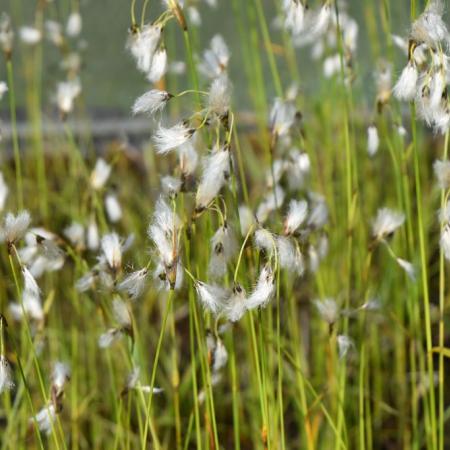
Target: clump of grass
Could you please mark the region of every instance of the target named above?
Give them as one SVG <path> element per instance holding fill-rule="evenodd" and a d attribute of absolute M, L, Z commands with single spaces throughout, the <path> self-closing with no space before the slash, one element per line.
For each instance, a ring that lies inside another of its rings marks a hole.
<path fill-rule="evenodd" d="M 0 96 L 8 97 L 13 158 L 8 158 L 6 142 L 0 180 L 1 241 L 0 326 L 0 420 L 2 448 L 208 448 L 307 449 L 446 448 L 447 396 L 445 369 L 448 355 L 446 265 L 450 252 L 449 210 L 450 164 L 447 160 L 450 118 L 447 94 L 449 33 L 445 24 L 443 2 L 432 0 L 421 11 L 411 2 L 411 28 L 407 38 L 391 35 L 391 2 L 363 4 L 370 38 L 377 26 L 374 12 L 380 7 L 383 35 L 372 43 L 383 58 L 370 81 L 372 88 L 361 90 L 358 46 L 362 27 L 344 2 L 287 0 L 268 5 L 258 0 L 231 3 L 241 48 L 229 48 L 225 29 L 203 39 L 202 20 L 215 13 L 215 2 L 166 0 L 162 5 L 131 0 L 127 71 L 137 69 L 147 87 L 130 106 L 131 114 L 149 117 L 148 142 L 112 142 L 100 153 L 91 138 L 74 134 L 72 117 L 83 116 L 83 68 L 76 44 L 82 35 L 82 16 L 77 1 L 62 22 L 49 19 L 57 12 L 52 3 L 37 2 L 33 26 L 21 24 L 16 12 L 0 21 L 0 43 L 5 58 L 7 79 L 0 87 Z M 46 138 L 42 131 L 43 87 L 40 73 L 27 78 L 27 113 L 33 131 L 31 140 L 20 139 L 16 118 L 16 76 L 21 53 L 26 69 L 42 67 L 42 53 L 50 44 L 61 53 L 60 81 L 54 88 L 54 120 L 64 132 L 58 137 Z M 317 82 L 306 90 L 301 61 L 309 50 Z M 246 78 L 245 89 L 233 84 L 234 67 L 241 67 Z M 175 65 L 173 42 L 183 45 L 183 61 Z M 252 114 L 243 111 L 242 91 L 247 92 Z M 394 44 L 404 53 L 396 58 Z M 277 17 L 269 19 L 272 5 Z"/>

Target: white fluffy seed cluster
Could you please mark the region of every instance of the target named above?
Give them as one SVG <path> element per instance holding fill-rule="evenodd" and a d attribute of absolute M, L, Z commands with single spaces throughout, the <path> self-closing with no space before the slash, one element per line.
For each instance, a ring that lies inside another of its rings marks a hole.
<path fill-rule="evenodd" d="M 450 107 L 446 93 L 450 73 L 448 52 L 450 40 L 450 35 L 442 17 L 444 10 L 442 0 L 432 0 L 421 15 L 412 24 L 409 36 L 408 61 L 396 83 L 393 89 L 393 94 L 398 100 L 410 102 L 414 101 L 418 116 L 430 127 L 436 132 L 444 134 L 450 127 Z"/>

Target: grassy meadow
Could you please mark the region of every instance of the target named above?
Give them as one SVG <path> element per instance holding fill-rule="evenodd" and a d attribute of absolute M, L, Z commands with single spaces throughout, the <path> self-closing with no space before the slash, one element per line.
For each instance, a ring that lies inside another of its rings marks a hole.
<path fill-rule="evenodd" d="M 0 449 L 11 449 L 205 449 L 442 450 L 450 448 L 449 324 L 450 202 L 449 129 L 450 39 L 445 1 L 341 0 L 276 0 L 96 0 L 4 0 L 0 10 Z M 114 132 L 121 124 L 146 120 L 144 132 Z M 113 130 L 99 135 L 104 118 L 112 118 Z"/>

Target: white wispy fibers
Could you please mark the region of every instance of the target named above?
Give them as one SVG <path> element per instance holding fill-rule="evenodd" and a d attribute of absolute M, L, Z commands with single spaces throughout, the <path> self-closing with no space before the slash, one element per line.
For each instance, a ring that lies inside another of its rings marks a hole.
<path fill-rule="evenodd" d="M 0 355 L 0 394 L 6 391 L 14 388 L 14 383 L 12 377 L 12 373 L 10 365 L 8 361 L 4 355 Z"/>
<path fill-rule="evenodd" d="M 106 162 L 103 158 L 98 158 L 95 165 L 90 177 L 90 183 L 93 189 L 98 190 L 102 188 L 106 183 L 110 175 L 112 169 L 111 165 Z"/>
<path fill-rule="evenodd" d="M 224 39 L 221 35 L 217 34 L 211 39 L 210 48 L 204 51 L 203 58 L 198 67 L 200 72 L 207 77 L 214 78 L 227 70 L 230 57 L 230 53 Z"/>
<path fill-rule="evenodd" d="M 54 365 L 51 377 L 52 379 L 52 388 L 57 396 L 61 395 L 67 382 L 70 380 L 70 376 L 71 372 L 68 364 L 57 361 Z"/>
<path fill-rule="evenodd" d="M 203 307 L 208 310 L 216 316 L 221 311 L 229 297 L 229 292 L 225 289 L 219 286 L 215 285 L 208 284 L 200 281 L 196 281 L 195 286 L 198 296 L 198 298 Z"/>
<path fill-rule="evenodd" d="M 370 156 L 374 156 L 378 151 L 379 146 L 380 142 L 378 131 L 378 130 L 375 125 L 372 125 L 368 127 L 367 132 L 367 151 L 369 155 Z"/>
<path fill-rule="evenodd" d="M 76 11 L 74 11 L 69 15 L 66 26 L 66 32 L 69 37 L 76 37 L 80 35 L 82 28 L 82 18 L 80 13 Z"/>
<path fill-rule="evenodd" d="M 105 208 L 109 222 L 116 223 L 121 220 L 123 214 L 122 209 L 116 194 L 111 192 L 105 196 Z"/>
<path fill-rule="evenodd" d="M 224 306 L 224 313 L 228 320 L 232 322 L 239 321 L 245 313 L 247 309 L 247 305 L 246 292 L 241 285 L 237 284 L 233 288 L 231 296 L 227 300 Z"/>
<path fill-rule="evenodd" d="M 228 353 L 221 339 L 217 339 L 217 340 L 213 356 L 213 372 L 217 372 L 223 368 L 226 364 L 228 360 Z"/>
<path fill-rule="evenodd" d="M 36 420 L 38 427 L 40 431 L 48 435 L 50 434 L 54 425 L 56 421 L 56 406 L 52 403 L 40 410 L 34 417 L 30 418 L 31 425 Z"/>
<path fill-rule="evenodd" d="M 157 48 L 161 36 L 162 28 L 158 25 L 145 25 L 141 30 L 137 30 L 129 35 L 127 46 L 136 62 L 138 70 L 146 74 L 150 71 L 154 54 Z"/>
<path fill-rule="evenodd" d="M 345 335 L 339 335 L 338 334 L 337 339 L 339 358 L 342 359 L 346 357 L 349 351 L 355 347 L 353 341 L 349 336 Z"/>
<path fill-rule="evenodd" d="M 303 257 L 298 246 L 294 244 L 294 242 L 291 238 L 283 236 L 278 236 L 276 240 L 277 248 L 278 261 L 281 268 L 285 269 L 290 272 L 295 273 L 300 276 L 304 273 L 305 267 Z"/>
<path fill-rule="evenodd" d="M 415 98 L 417 90 L 417 85 L 419 74 L 416 66 L 413 61 L 409 61 L 407 65 L 403 70 L 398 80 L 393 89 L 393 94 L 398 100 L 409 101 L 413 100 Z"/>
<path fill-rule="evenodd" d="M 56 96 L 56 101 L 58 106 L 60 110 L 63 114 L 67 114 L 71 112 L 73 108 L 75 99 L 80 95 L 81 91 L 81 85 L 78 79 L 76 78 L 70 80 L 58 83 L 57 87 Z"/>
<path fill-rule="evenodd" d="M 40 30 L 34 27 L 28 26 L 22 26 L 19 30 L 19 35 L 22 42 L 29 45 L 34 45 L 40 42 L 42 38 L 42 35 Z"/>
<path fill-rule="evenodd" d="M 375 218 L 372 223 L 372 231 L 373 237 L 379 240 L 383 239 L 391 235 L 401 226 L 402 226 L 405 220 L 405 214 L 392 210 L 388 208 L 379 209 Z"/>
<path fill-rule="evenodd" d="M 286 135 L 295 122 L 296 115 L 297 113 L 297 109 L 292 101 L 287 101 L 280 98 L 276 98 L 270 112 L 269 123 L 270 128 L 273 133 L 279 136 L 283 136 Z"/>
<path fill-rule="evenodd" d="M 157 130 L 153 136 L 153 141 L 156 148 L 158 154 L 166 154 L 173 150 L 182 145 L 191 138 L 195 131 L 195 129 L 188 127 L 185 123 L 181 122 L 171 127 L 166 128 L 161 125 L 160 124 Z"/>
<path fill-rule="evenodd" d="M 287 214 L 284 223 L 284 233 L 288 235 L 294 233 L 302 224 L 306 219 L 308 211 L 308 205 L 307 201 L 303 200 L 296 201 L 298 200 L 294 199 L 290 201 Z"/>
<path fill-rule="evenodd" d="M 85 231 L 83 225 L 77 222 L 72 222 L 70 225 L 63 229 L 63 233 L 75 247 L 82 248 L 84 247 L 85 235 Z"/>
<path fill-rule="evenodd" d="M 240 205 L 238 210 L 239 214 L 239 218 L 241 235 L 244 237 L 247 235 L 251 228 L 256 222 L 255 217 L 252 211 L 248 206 L 244 205 Z"/>
<path fill-rule="evenodd" d="M 232 86 L 226 73 L 223 73 L 214 79 L 212 83 L 209 91 L 207 108 L 211 112 L 219 116 L 224 116 L 228 111 L 230 107 L 231 96 Z"/>
<path fill-rule="evenodd" d="M 153 89 L 143 94 L 137 98 L 132 107 L 132 113 L 135 115 L 141 113 L 146 113 L 150 115 L 154 114 L 161 110 L 165 107 L 167 103 L 173 96 L 164 90 Z"/>
<path fill-rule="evenodd" d="M 396 261 L 400 267 L 404 270 L 408 277 L 413 281 L 415 281 L 416 277 L 416 273 L 415 268 L 413 264 L 401 258 L 396 257 Z"/>
<path fill-rule="evenodd" d="M 434 172 L 436 177 L 438 181 L 439 188 L 445 190 L 450 188 L 450 162 L 446 161 L 436 160 L 433 165 Z"/>
<path fill-rule="evenodd" d="M 226 275 L 227 264 L 236 253 L 237 251 L 237 242 L 232 229 L 227 225 L 219 227 L 211 239 L 211 252 L 208 270 L 210 275 L 213 277 L 220 277 Z"/>
<path fill-rule="evenodd" d="M 444 12 L 444 5 L 442 0 L 431 0 L 425 10 L 412 24 L 410 35 L 410 39 L 417 43 L 424 43 L 431 48 L 437 48 L 441 42 L 448 45 L 449 41 L 449 34 L 445 23 L 442 17 Z"/>
<path fill-rule="evenodd" d="M 450 261 L 450 225 L 446 224 L 443 228 L 441 233 L 440 240 L 440 246 L 446 259 Z"/>
<path fill-rule="evenodd" d="M 148 271 L 147 267 L 133 272 L 127 275 L 118 285 L 119 290 L 127 292 L 129 296 L 133 299 L 138 298 L 143 292 L 145 288 Z"/>
<path fill-rule="evenodd" d="M 269 255 L 273 254 L 272 253 L 276 247 L 276 236 L 271 232 L 267 229 L 260 227 L 256 230 L 255 230 L 253 238 L 256 249 L 263 250 Z"/>
<path fill-rule="evenodd" d="M 119 236 L 115 233 L 111 233 L 103 236 L 101 240 L 101 249 L 104 257 L 108 265 L 112 270 L 117 271 L 120 269 L 122 261 L 122 247 L 121 242 Z"/>
<path fill-rule="evenodd" d="M 159 81 L 163 77 L 167 71 L 167 53 L 165 47 L 160 47 L 154 54 L 152 60 L 150 69 L 147 75 L 147 78 L 150 82 L 155 83 Z"/>
<path fill-rule="evenodd" d="M 231 169 L 230 155 L 228 147 L 221 147 L 223 148 L 214 149 L 211 154 L 204 158 L 203 163 L 203 171 L 197 191 L 196 196 L 196 209 L 201 210 L 208 206 L 208 205 L 219 193 L 222 188 L 230 177 Z"/>
<path fill-rule="evenodd" d="M 331 298 L 326 298 L 322 300 L 315 300 L 314 303 L 322 319 L 330 325 L 334 324 L 337 320 L 340 312 L 339 307 L 335 299 Z"/>
<path fill-rule="evenodd" d="M 259 205 L 257 209 L 256 214 L 257 219 L 260 223 L 264 223 L 268 218 L 271 213 L 282 206 L 285 198 L 285 193 L 281 186 L 277 185 L 267 193 L 263 200 Z"/>
<path fill-rule="evenodd" d="M 261 270 L 255 287 L 248 299 L 246 303 L 247 309 L 252 309 L 260 307 L 264 307 L 268 304 L 272 297 L 275 291 L 274 274 L 271 265 L 266 264 Z"/>
<path fill-rule="evenodd" d="M 31 217 L 28 211 L 24 210 L 15 215 L 9 212 L 5 217 L 3 225 L 0 230 L 0 241 L 5 242 L 9 245 L 13 245 L 24 236 L 31 222 Z"/>
<path fill-rule="evenodd" d="M 287 30 L 294 34 L 298 34 L 302 31 L 304 26 L 305 12 L 305 7 L 301 0 L 283 0 L 283 6 L 285 17 L 284 24 Z"/>

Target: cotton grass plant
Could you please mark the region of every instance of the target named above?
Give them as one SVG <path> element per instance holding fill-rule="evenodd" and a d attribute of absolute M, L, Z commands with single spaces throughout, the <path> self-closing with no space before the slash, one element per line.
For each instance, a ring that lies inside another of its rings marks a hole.
<path fill-rule="evenodd" d="M 234 21 L 240 48 L 231 47 L 228 29 L 218 29 L 206 37 L 203 25 L 221 8 L 220 1 L 132 1 L 122 9 L 131 23 L 123 45 L 128 69 L 142 77 L 142 92 L 129 102 L 129 115 L 147 117 L 149 130 L 144 143 L 108 142 L 103 152 L 72 130 L 72 118 L 85 116 L 82 55 L 78 50 L 89 5 L 73 1 L 60 11 L 53 2 L 36 2 L 33 23 L 25 23 L 12 6 L 0 19 L 0 42 L 5 64 L 5 80 L 0 82 L 0 103 L 10 117 L 12 153 L 5 139 L 0 178 L 0 270 L 0 448 L 310 449 L 447 448 L 450 412 L 446 376 L 449 353 L 447 272 L 450 256 L 448 55 L 450 38 L 444 1 L 409 2 L 410 31 L 394 29 L 395 2 L 363 2 L 363 19 L 345 1 L 231 1 L 225 8 Z M 16 117 L 16 78 L 22 67 L 34 69 L 27 81 L 27 118 L 34 129 L 30 139 L 19 139 Z M 47 94 L 41 76 L 42 54 L 50 46 L 60 54 L 59 80 Z M 43 136 L 42 116 L 49 103 L 64 135 L 51 138 Z M 370 80 L 365 80 L 359 45 L 366 38 L 380 61 L 369 68 Z M 310 86 L 302 71 L 306 59 L 317 81 Z M 244 76 L 244 90 L 235 80 L 236 66 Z"/>

